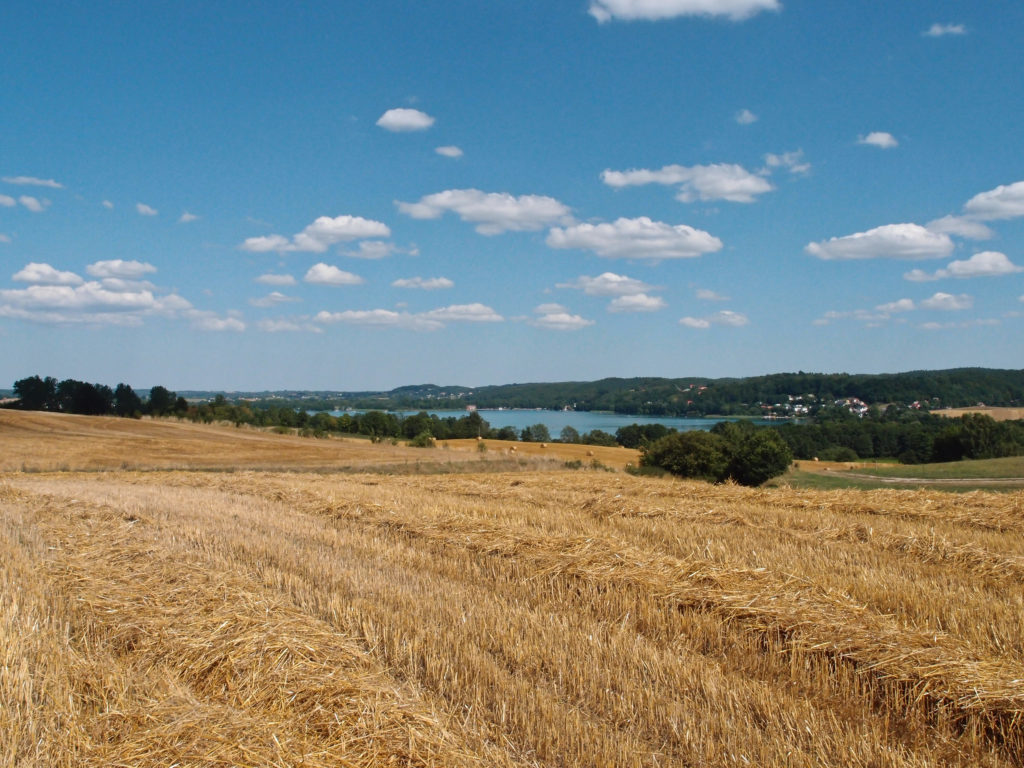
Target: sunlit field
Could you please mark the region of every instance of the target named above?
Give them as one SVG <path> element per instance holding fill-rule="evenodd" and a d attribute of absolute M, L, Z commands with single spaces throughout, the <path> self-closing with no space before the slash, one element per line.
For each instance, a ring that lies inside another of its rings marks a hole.
<path fill-rule="evenodd" d="M 640 477 L 595 469 L 567 470 L 560 461 L 450 448 L 461 471 L 408 471 L 409 462 L 446 451 L 292 437 L 216 427 L 3 413 L 0 425 L 0 766 L 1015 766 L 1024 760 L 1024 493 L 755 489 Z"/>

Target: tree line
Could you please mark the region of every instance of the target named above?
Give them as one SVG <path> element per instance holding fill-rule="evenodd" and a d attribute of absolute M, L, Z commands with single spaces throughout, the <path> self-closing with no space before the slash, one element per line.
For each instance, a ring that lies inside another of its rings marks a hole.
<path fill-rule="evenodd" d="M 18 401 L 11 407 L 90 415 L 143 416 L 171 416 L 203 423 L 221 422 L 297 431 L 304 436 L 323 437 L 333 434 L 358 435 L 377 440 L 415 440 L 428 445 L 429 441 L 478 437 L 529 442 L 556 442 L 635 448 L 655 457 L 654 446 L 670 437 L 669 445 L 688 447 L 697 452 L 720 453 L 703 476 L 717 475 L 726 455 L 735 456 L 739 446 L 765 442 L 770 434 L 779 438 L 793 458 L 845 461 L 894 458 L 909 464 L 1024 455 L 1024 420 L 997 422 L 985 414 L 973 414 L 953 419 L 899 406 L 873 407 L 860 418 L 842 407 L 821 408 L 810 423 L 786 423 L 779 426 L 757 426 L 744 422 L 723 422 L 709 431 L 679 432 L 660 424 L 633 424 L 619 428 L 614 434 L 596 429 L 581 435 L 573 426 L 565 426 L 555 438 L 542 422 L 519 430 L 512 427 L 493 428 L 477 411 L 460 416 L 441 416 L 423 411 L 406 416 L 379 410 L 340 413 L 311 412 L 305 408 L 249 402 L 232 403 L 221 394 L 205 403 L 191 403 L 161 385 L 152 387 L 144 399 L 125 383 L 111 387 L 70 379 L 34 376 L 16 381 L 13 388 Z M 736 477 L 735 461 L 726 476 Z"/>
<path fill-rule="evenodd" d="M 146 399 L 141 398 L 128 384 L 120 383 L 113 389 L 106 385 L 67 379 L 59 381 L 53 377 L 41 377 L 36 375 L 15 381 L 13 391 L 18 400 L 13 406 L 25 410 L 49 411 L 88 415 L 114 415 L 128 417 L 147 415 L 184 415 L 188 409 L 188 402 L 163 386 L 155 386 L 151 388 Z"/>

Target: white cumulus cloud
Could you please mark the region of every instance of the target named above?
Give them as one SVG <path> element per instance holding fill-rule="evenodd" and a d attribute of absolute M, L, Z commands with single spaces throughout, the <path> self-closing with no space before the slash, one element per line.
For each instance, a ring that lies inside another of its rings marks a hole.
<path fill-rule="evenodd" d="M 451 158 L 458 158 L 463 156 L 463 150 L 457 146 L 451 145 L 441 146 L 435 148 L 435 152 L 440 155 Z"/>
<path fill-rule="evenodd" d="M 722 311 L 703 317 L 684 317 L 679 320 L 679 324 L 696 329 L 708 329 L 715 325 L 731 327 L 741 327 L 749 324 L 749 318 L 744 314 L 729 310 L 722 310 Z"/>
<path fill-rule="evenodd" d="M 454 287 L 454 282 L 446 277 L 425 278 L 417 277 L 397 279 L 391 283 L 392 287 L 428 290 L 446 289 Z"/>
<path fill-rule="evenodd" d="M 965 217 L 948 215 L 930 222 L 925 227 L 931 231 L 976 240 L 986 240 L 994 237 L 994 232 L 982 222 Z"/>
<path fill-rule="evenodd" d="M 184 210 L 178 220 L 179 223 L 189 223 L 197 220 L 201 217 Z"/>
<path fill-rule="evenodd" d="M 45 211 L 50 204 L 50 200 L 41 200 L 32 196 L 23 195 L 18 198 L 18 202 L 29 211 L 37 213 Z"/>
<path fill-rule="evenodd" d="M 919 225 L 910 223 L 902 223 L 883 226 L 860 233 L 808 244 L 804 250 L 822 260 L 845 260 L 883 258 L 914 259 L 940 258 L 948 255 L 954 250 L 954 244 L 947 234 L 932 231 Z"/>
<path fill-rule="evenodd" d="M 423 313 L 424 318 L 445 322 L 500 322 L 505 319 L 493 309 L 481 303 L 474 303 L 462 305 L 453 305 Z"/>
<path fill-rule="evenodd" d="M 78 275 L 69 271 L 60 271 L 48 264 L 32 262 L 13 275 L 13 280 L 17 281 L 43 285 L 54 285 L 75 286 L 80 285 L 85 281 Z"/>
<path fill-rule="evenodd" d="M 339 312 L 333 312 L 321 311 L 313 318 L 315 322 L 323 324 L 333 324 L 338 323 L 382 327 L 388 327 L 419 331 L 432 331 L 442 329 L 444 325 L 440 320 L 427 318 L 422 315 L 383 309 L 374 309 L 370 310 L 347 310 Z"/>
<path fill-rule="evenodd" d="M 17 201 L 13 197 L 6 195 L 0 194 L 0 206 L 8 207 L 12 207 L 16 205 Z"/>
<path fill-rule="evenodd" d="M 804 153 L 802 149 L 792 151 L 778 154 L 772 153 L 768 153 L 764 156 L 766 167 L 762 173 L 769 173 L 776 169 L 783 168 L 788 170 L 792 174 L 807 174 L 811 169 L 812 165 L 804 160 Z"/>
<path fill-rule="evenodd" d="M 758 116 L 749 109 L 743 108 L 735 116 L 735 121 L 741 125 L 749 125 L 758 121 Z"/>
<path fill-rule="evenodd" d="M 286 295 L 278 291 L 274 291 L 262 297 L 249 299 L 249 304 L 255 307 L 265 308 L 279 305 L 284 303 L 297 302 L 302 300 L 300 299 Z"/>
<path fill-rule="evenodd" d="M 13 177 L 2 177 L 2 181 L 9 184 L 20 185 L 36 186 L 57 189 L 63 189 L 64 185 L 52 179 L 45 179 L 28 176 L 17 176 Z"/>
<path fill-rule="evenodd" d="M 604 170 L 600 176 L 606 185 L 618 188 L 651 184 L 680 186 L 676 198 L 683 202 L 724 200 L 729 202 L 746 203 L 755 202 L 757 196 L 773 190 L 773 185 L 762 176 L 753 173 L 736 164 L 711 164 L 694 166 L 668 165 L 656 170 L 644 169 L 633 169 L 625 171 Z"/>
<path fill-rule="evenodd" d="M 435 118 L 419 110 L 408 108 L 397 108 L 388 110 L 377 120 L 376 125 L 392 132 L 406 132 L 426 130 L 434 124 Z"/>
<path fill-rule="evenodd" d="M 141 215 L 148 216 L 154 216 L 158 215 L 158 211 L 154 208 L 148 205 L 141 203 L 137 203 L 136 208 L 137 212 Z"/>
<path fill-rule="evenodd" d="M 916 269 L 903 275 L 905 279 L 916 282 L 922 282 L 950 278 L 964 279 L 978 277 L 992 277 L 1008 275 L 1024 271 L 1024 267 L 1013 264 L 1004 253 L 992 251 L 984 251 L 976 254 L 965 260 L 957 260 L 950 263 L 945 269 L 940 269 L 933 273 L 929 273 Z"/>
<path fill-rule="evenodd" d="M 1024 180 L 1008 185 L 1001 185 L 991 190 L 977 194 L 966 203 L 964 208 L 968 215 L 979 220 L 994 220 L 1009 219 L 1024 216 Z"/>
<path fill-rule="evenodd" d="M 255 278 L 255 282 L 266 285 L 281 286 L 288 286 L 296 284 L 295 278 L 289 274 L 282 274 L 266 273 Z"/>
<path fill-rule="evenodd" d="M 484 235 L 494 235 L 509 231 L 536 231 L 552 225 L 571 221 L 571 210 L 554 198 L 538 195 L 515 196 L 508 193 L 488 193 L 475 189 L 453 189 L 425 196 L 415 203 L 400 202 L 396 203 L 401 212 L 416 219 L 436 219 L 450 211 L 455 213 L 464 221 L 476 224 L 476 231 Z"/>
<path fill-rule="evenodd" d="M 572 314 L 562 306 L 555 304 L 546 304 L 536 307 L 535 312 L 538 316 L 529 320 L 529 324 L 542 329 L 564 331 L 576 331 L 595 324 L 594 322 L 579 315 Z"/>
<path fill-rule="evenodd" d="M 304 281 L 312 284 L 338 286 L 358 285 L 365 282 L 362 278 L 352 273 L 342 270 L 335 266 L 320 262 L 309 268 L 304 277 Z"/>
<path fill-rule="evenodd" d="M 196 330 L 212 332 L 243 332 L 246 328 L 245 322 L 238 317 L 232 315 L 221 316 L 209 311 L 193 310 L 185 314 L 191 321 L 191 327 Z"/>
<path fill-rule="evenodd" d="M 608 306 L 608 311 L 615 313 L 652 312 L 662 309 L 667 306 L 665 300 L 659 297 L 653 297 L 643 293 L 620 296 L 612 300 Z"/>
<path fill-rule="evenodd" d="M 660 20 L 686 16 L 724 16 L 736 21 L 743 20 L 763 11 L 777 11 L 782 7 L 778 0 L 592 0 L 588 11 L 600 24 L 614 19 L 625 20 Z"/>
<path fill-rule="evenodd" d="M 602 257 L 658 260 L 682 258 L 693 258 L 720 250 L 723 246 L 722 241 L 707 232 L 684 225 L 672 225 L 652 220 L 646 216 L 632 219 L 622 217 L 611 223 L 580 224 L 564 228 L 552 228 L 546 241 L 551 248 L 590 250 Z"/>
<path fill-rule="evenodd" d="M 380 222 L 350 215 L 343 215 L 335 217 L 321 216 L 299 233 L 290 239 L 278 234 L 248 238 L 239 246 L 243 250 L 254 252 L 306 252 L 323 253 L 331 246 L 341 242 L 371 238 L 389 237 L 391 233 L 387 225 Z"/>
<path fill-rule="evenodd" d="M 93 277 L 104 278 L 119 278 L 132 280 L 141 278 L 142 276 L 156 272 L 157 268 L 151 264 L 134 260 L 129 261 L 118 259 L 94 262 L 86 267 L 86 272 Z"/>
<path fill-rule="evenodd" d="M 966 31 L 965 25 L 961 24 L 945 23 L 933 23 L 929 28 L 922 33 L 924 36 L 933 37 L 940 37 L 952 35 L 956 36 L 965 35 Z"/>
<path fill-rule="evenodd" d="M 969 309 L 973 307 L 973 297 L 966 294 L 954 295 L 942 292 L 938 292 L 928 299 L 921 301 L 919 305 L 921 309 L 947 311 L 960 311 Z"/>
<path fill-rule="evenodd" d="M 323 333 L 323 329 L 305 319 L 283 318 L 269 318 L 258 321 L 257 328 L 261 331 L 269 333 L 292 332 L 300 332 Z"/>
<path fill-rule="evenodd" d="M 728 297 L 709 289 L 697 289 L 696 296 L 699 300 L 706 301 L 715 301 L 717 302 L 730 300 Z"/>
<path fill-rule="evenodd" d="M 877 147 L 883 149 L 889 149 L 897 147 L 899 144 L 898 140 L 890 133 L 882 131 L 875 131 L 859 138 L 857 143 Z"/>
<path fill-rule="evenodd" d="M 571 282 L 557 284 L 557 288 L 567 288 L 581 290 L 587 295 L 598 296 L 622 296 L 640 294 L 653 290 L 654 287 L 640 280 L 609 272 L 593 277 L 584 275 Z"/>

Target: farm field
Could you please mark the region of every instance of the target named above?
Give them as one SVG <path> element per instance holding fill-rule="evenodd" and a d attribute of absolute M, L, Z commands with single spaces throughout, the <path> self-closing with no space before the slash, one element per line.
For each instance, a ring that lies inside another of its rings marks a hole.
<path fill-rule="evenodd" d="M 772 481 L 773 485 L 807 489 L 874 489 L 901 486 L 907 488 L 942 490 L 960 492 L 976 490 L 1009 491 L 1024 489 L 1024 457 L 1006 457 L 1006 458 L 913 465 L 905 465 L 876 462 L 825 462 L 797 461 L 785 476 Z"/>
<path fill-rule="evenodd" d="M 975 406 L 977 407 L 955 408 L 944 409 L 932 411 L 934 414 L 954 418 L 958 418 L 967 414 L 979 414 L 988 415 L 996 421 L 1016 420 L 1024 419 L 1024 408 L 1001 407 Z"/>
<path fill-rule="evenodd" d="M 952 494 L 912 490 L 826 491 L 718 486 L 597 471 L 568 471 L 555 462 L 489 463 L 467 449 L 464 473 L 385 474 L 382 465 L 409 461 L 400 447 L 266 435 L 267 449 L 247 431 L 190 425 L 175 438 L 162 422 L 40 421 L 0 411 L 0 730 L 0 766 L 946 766 L 1014 766 L 1024 764 L 1024 492 Z M 107 467 L 94 465 L 75 439 L 90 440 Z"/>

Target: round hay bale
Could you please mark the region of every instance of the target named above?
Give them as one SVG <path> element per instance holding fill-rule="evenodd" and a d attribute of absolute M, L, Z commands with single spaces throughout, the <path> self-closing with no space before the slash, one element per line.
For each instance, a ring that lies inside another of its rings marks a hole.
<path fill-rule="evenodd" d="M 592 457 L 595 455 L 593 451 L 592 450 L 588 450 L 586 454 L 588 457 Z"/>
<path fill-rule="evenodd" d="M 545 443 L 541 443 L 540 446 L 542 449 L 547 448 L 547 444 Z"/>
<path fill-rule="evenodd" d="M 477 436 L 476 439 L 476 441 L 481 442 L 483 438 L 481 436 Z"/>

